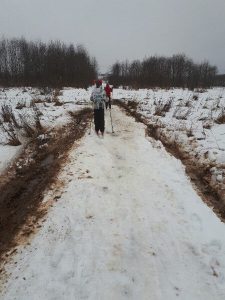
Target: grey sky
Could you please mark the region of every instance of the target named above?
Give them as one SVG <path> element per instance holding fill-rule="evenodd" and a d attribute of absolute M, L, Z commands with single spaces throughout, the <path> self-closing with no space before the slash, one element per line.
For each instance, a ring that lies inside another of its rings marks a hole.
<path fill-rule="evenodd" d="M 147 56 L 156 54 L 169 55 L 177 53 L 185 53 L 196 61 L 199 62 L 205 59 L 218 66 L 220 71 L 225 73 L 225 0 L 110 0 L 7 0 L 0 0 L 0 35 L 7 37 L 18 37 L 23 36 L 30 39 L 41 39 L 45 41 L 52 39 L 59 39 L 65 42 L 72 42 L 76 44 L 84 44 L 92 56 L 96 56 L 101 70 L 105 71 L 116 60 L 143 58 Z"/>

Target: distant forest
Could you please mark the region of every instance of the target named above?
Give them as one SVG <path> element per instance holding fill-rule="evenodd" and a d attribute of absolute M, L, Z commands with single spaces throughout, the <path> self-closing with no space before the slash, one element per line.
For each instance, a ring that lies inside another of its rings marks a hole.
<path fill-rule="evenodd" d="M 23 38 L 18 39 L 0 39 L 0 86 L 45 86 L 60 87 L 65 86 L 82 87 L 86 87 L 97 77 L 97 64 L 95 59 L 90 57 L 88 53 L 84 47 L 80 46 L 75 47 L 71 44 L 67 45 L 58 41 L 53 41 L 48 43 L 38 42 L 32 42 L 28 41 Z"/>
<path fill-rule="evenodd" d="M 223 86 L 224 88 L 225 84 L 225 74 L 220 74 L 216 76 L 215 83 L 216 86 Z"/>
<path fill-rule="evenodd" d="M 96 59 L 91 57 L 85 48 L 82 46 L 67 45 L 59 41 L 53 41 L 46 43 L 40 41 L 36 42 L 28 41 L 23 38 L 18 39 L 0 39 L 0 86 L 40 86 L 61 87 L 66 86 L 87 88 L 97 77 L 97 64 Z M 128 86 L 132 88 L 142 88 L 161 87 L 165 88 L 174 87 L 180 87 L 192 89 L 197 88 L 206 88 L 217 85 L 224 85 L 224 76 L 217 75 L 217 68 L 206 62 L 199 64 L 195 63 L 183 54 L 179 54 L 171 57 L 153 56 L 144 59 L 143 61 L 137 60 L 130 62 L 116 62 L 111 68 L 108 80 L 115 86 Z"/>
<path fill-rule="evenodd" d="M 147 58 L 142 61 L 136 60 L 129 63 L 128 61 L 122 62 L 116 62 L 111 68 L 109 77 L 109 81 L 116 86 L 124 85 L 134 88 L 164 87 L 162 88 L 179 87 L 192 89 L 197 88 L 208 88 L 215 85 L 218 81 L 216 77 L 217 73 L 217 67 L 210 65 L 207 61 L 200 64 L 195 63 L 183 54 L 179 54 L 171 57 L 155 56 Z"/>

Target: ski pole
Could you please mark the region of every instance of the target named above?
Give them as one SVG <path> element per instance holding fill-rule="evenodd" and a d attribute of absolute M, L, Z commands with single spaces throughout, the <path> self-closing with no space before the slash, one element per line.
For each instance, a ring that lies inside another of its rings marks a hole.
<path fill-rule="evenodd" d="M 89 132 L 89 136 L 91 134 L 92 124 L 92 118 L 91 118 L 89 128 L 90 126 Z"/>
<path fill-rule="evenodd" d="M 111 123 L 112 129 L 112 133 L 114 133 L 113 125 L 112 121 L 111 108 L 110 109 L 110 113 Z"/>

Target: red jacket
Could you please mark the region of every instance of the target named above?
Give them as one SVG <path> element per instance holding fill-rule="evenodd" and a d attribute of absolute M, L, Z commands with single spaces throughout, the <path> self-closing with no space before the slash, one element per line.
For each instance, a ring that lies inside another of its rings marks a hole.
<path fill-rule="evenodd" d="M 112 90 L 108 84 L 107 84 L 105 88 L 106 95 L 109 97 L 110 97 Z"/>

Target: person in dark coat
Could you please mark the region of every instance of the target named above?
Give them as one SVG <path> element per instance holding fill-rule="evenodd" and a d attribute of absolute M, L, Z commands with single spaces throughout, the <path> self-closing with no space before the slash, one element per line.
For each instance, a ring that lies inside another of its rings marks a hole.
<path fill-rule="evenodd" d="M 105 91 L 102 86 L 102 82 L 101 80 L 97 80 L 96 83 L 96 85 L 93 90 L 90 98 L 94 105 L 94 115 L 95 131 L 97 135 L 99 135 L 99 131 L 103 137 L 104 133 L 105 127 L 104 113 L 104 109 L 106 97 Z"/>

